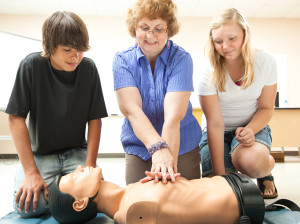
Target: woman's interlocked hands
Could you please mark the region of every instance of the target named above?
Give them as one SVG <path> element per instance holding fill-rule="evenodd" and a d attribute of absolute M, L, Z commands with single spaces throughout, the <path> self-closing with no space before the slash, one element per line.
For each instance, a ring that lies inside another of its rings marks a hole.
<path fill-rule="evenodd" d="M 156 177 L 160 180 L 162 180 L 162 172 L 158 172 L 158 173 L 146 171 L 146 173 L 145 171 L 146 177 L 140 180 L 141 183 L 145 183 L 152 180 Z M 170 174 L 167 174 L 166 177 L 167 181 L 171 181 L 171 177 Z M 174 178 L 180 177 L 181 174 L 179 173 L 175 173 L 174 176 Z"/>
<path fill-rule="evenodd" d="M 154 153 L 152 156 L 152 163 L 151 172 L 146 171 L 146 177 L 139 181 L 144 183 L 154 179 L 156 183 L 160 181 L 162 181 L 162 183 L 167 183 L 168 180 L 174 182 L 176 177 L 178 176 L 177 171 L 177 165 L 175 165 L 174 159 L 169 149 L 167 148 L 162 148 Z"/>

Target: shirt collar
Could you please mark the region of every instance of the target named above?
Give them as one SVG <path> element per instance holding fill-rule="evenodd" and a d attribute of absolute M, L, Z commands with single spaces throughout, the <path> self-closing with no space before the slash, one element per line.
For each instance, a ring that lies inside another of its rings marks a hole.
<path fill-rule="evenodd" d="M 137 43 L 136 47 L 136 51 L 137 59 L 138 60 L 143 57 L 145 57 L 142 51 L 141 50 L 141 49 Z"/>
<path fill-rule="evenodd" d="M 172 44 L 171 40 L 167 40 L 167 42 L 162 52 L 159 56 L 165 64 L 167 64 L 168 58 L 170 54 L 170 48 Z"/>
<path fill-rule="evenodd" d="M 170 52 L 170 48 L 172 44 L 173 46 L 173 42 L 171 40 L 167 40 L 167 43 L 166 43 L 164 48 L 160 55 L 159 54 L 158 58 L 160 57 L 165 64 L 167 64 L 167 62 Z M 140 45 L 136 45 L 136 50 L 137 60 L 139 61 L 140 58 L 145 57 L 145 56 L 142 51 L 140 47 L 138 46 Z"/>

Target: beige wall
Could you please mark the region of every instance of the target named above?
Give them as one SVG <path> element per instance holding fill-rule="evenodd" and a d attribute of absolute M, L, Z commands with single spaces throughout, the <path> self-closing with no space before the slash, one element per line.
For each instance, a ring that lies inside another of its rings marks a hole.
<path fill-rule="evenodd" d="M 300 61 L 299 51 L 300 49 L 300 19 L 253 19 L 249 18 L 248 21 L 251 27 L 252 33 L 252 40 L 253 46 L 269 51 L 272 54 L 280 54 L 287 55 L 287 73 L 288 77 L 287 82 L 289 102 L 290 106 L 296 106 L 300 107 L 300 97 L 297 97 L 300 92 L 298 86 L 300 82 L 300 74 L 298 66 Z M 109 49 L 109 51 L 119 51 L 126 48 L 134 43 L 134 39 L 131 38 L 127 32 L 125 24 L 125 19 L 122 17 L 88 17 L 82 16 L 88 27 L 91 40 L 91 46 L 101 47 L 101 49 Z M 207 38 L 209 18 L 180 18 L 181 24 L 181 32 L 173 38 L 174 41 L 190 52 L 198 52 L 203 53 L 203 48 Z M 41 29 L 43 21 L 47 16 L 6 15 L 0 14 L 0 31 L 3 31 L 33 38 L 41 39 Z"/>
<path fill-rule="evenodd" d="M 10 135 L 10 131 L 8 125 L 8 115 L 1 111 L 0 112 L 0 154 L 16 154 L 16 150 L 11 136 Z"/>
<path fill-rule="evenodd" d="M 252 38 L 253 46 L 264 49 L 273 54 L 283 54 L 287 55 L 288 93 L 290 105 L 300 107 L 300 100 L 298 96 L 300 92 L 298 86 L 300 82 L 300 74 L 298 66 L 300 62 L 299 52 L 300 50 L 300 19 L 248 19 L 252 32 Z M 130 37 L 126 30 L 125 19 L 121 17 L 86 17 L 82 16 L 89 29 L 91 41 L 91 46 L 97 46 L 97 49 L 104 49 L 104 51 L 111 51 L 115 52 L 126 48 L 134 43 L 134 39 Z M 181 24 L 181 32 L 172 39 L 188 51 L 192 53 L 198 52 L 203 54 L 203 48 L 207 38 L 209 18 L 180 18 Z M 46 16 L 5 15 L 0 15 L 0 31 L 11 33 L 37 39 L 41 39 L 41 30 L 42 24 Z M 0 111 L 0 135 L 5 136 L 0 138 L 0 153 L 16 153 L 11 139 L 7 138 L 9 131 L 7 125 L 7 115 Z M 106 152 L 105 139 L 109 139 L 107 136 L 101 139 L 100 149 L 102 146 L 101 152 Z M 109 121 L 111 124 L 111 119 L 105 119 L 103 124 L 110 128 Z M 120 145 L 113 148 L 121 149 Z M 98 58 L 93 58 L 96 62 Z M 196 107 L 199 105 L 193 105 Z"/>

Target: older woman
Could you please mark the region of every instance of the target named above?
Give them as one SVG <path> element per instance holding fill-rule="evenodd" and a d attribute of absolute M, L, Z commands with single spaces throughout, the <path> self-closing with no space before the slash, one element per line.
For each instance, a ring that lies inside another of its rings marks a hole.
<path fill-rule="evenodd" d="M 175 182 L 174 173 L 180 172 L 182 176 L 188 179 L 200 178 L 199 154 L 199 144 L 201 136 L 201 128 L 192 113 L 192 106 L 189 100 L 193 85 L 192 77 L 193 67 L 191 55 L 168 39 L 178 33 L 179 25 L 176 16 L 177 6 L 170 0 L 138 0 L 133 7 L 129 9 L 126 22 L 130 35 L 136 39 L 136 44 L 125 51 L 116 54 L 113 63 L 114 84 L 120 109 L 125 117 L 121 135 L 121 139 L 126 155 L 126 184 L 133 183 L 144 177 L 146 169 L 155 172 L 162 172 L 163 176 L 162 182 L 166 184 L 166 175 L 170 174 L 171 180 Z"/>

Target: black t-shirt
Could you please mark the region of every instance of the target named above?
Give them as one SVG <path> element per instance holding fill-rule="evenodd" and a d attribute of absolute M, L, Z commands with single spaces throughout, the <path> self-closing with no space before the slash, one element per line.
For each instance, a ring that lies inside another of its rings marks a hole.
<path fill-rule="evenodd" d="M 33 154 L 42 155 L 48 155 L 64 151 L 71 148 L 80 147 L 86 148 L 87 144 L 85 137 L 86 123 L 90 120 L 106 117 L 107 113 L 102 91 L 99 75 L 96 66 L 92 60 L 84 57 L 74 72 L 68 72 L 56 70 L 51 66 L 50 59 L 42 57 L 40 52 L 29 54 L 29 55 L 21 61 L 17 74 L 15 82 L 9 102 L 5 112 L 14 115 L 26 118 L 29 111 L 29 132 Z"/>

